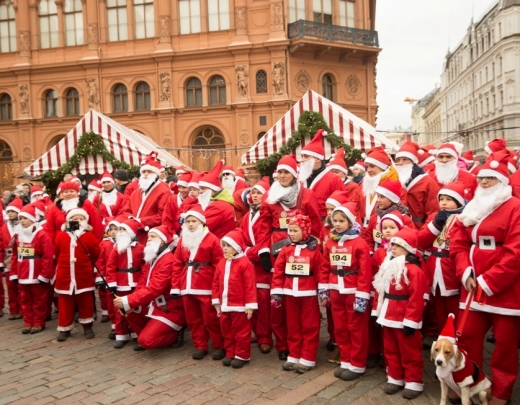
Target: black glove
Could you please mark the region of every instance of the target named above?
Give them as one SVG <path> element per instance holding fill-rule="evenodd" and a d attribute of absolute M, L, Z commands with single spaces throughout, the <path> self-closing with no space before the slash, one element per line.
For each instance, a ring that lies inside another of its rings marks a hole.
<path fill-rule="evenodd" d="M 175 294 L 170 294 L 171 298 L 176 299 L 181 298 L 181 294 L 173 293 Z"/>
<path fill-rule="evenodd" d="M 13 283 L 16 284 L 18 284 L 18 279 L 9 280 Z"/>
<path fill-rule="evenodd" d="M 416 330 L 407 326 L 404 326 L 403 328 L 403 332 L 405 336 L 410 337 L 412 337 L 414 335 L 415 331 Z"/>
<path fill-rule="evenodd" d="M 312 236 L 311 235 L 307 244 L 307 246 L 310 251 L 314 251 L 317 248 L 318 242 L 316 238 Z"/>
<path fill-rule="evenodd" d="M 117 293 L 117 287 L 108 287 L 109 290 L 111 294 L 112 294 L 116 295 Z"/>
<path fill-rule="evenodd" d="M 444 210 L 440 210 L 436 215 L 434 220 L 434 224 L 437 229 L 442 230 L 447 220 L 450 216 L 452 213 L 448 211 Z"/>
<path fill-rule="evenodd" d="M 98 288 L 100 291 L 104 292 L 106 291 L 106 287 L 107 287 L 105 283 L 100 283 L 102 284 L 98 284 Z"/>
<path fill-rule="evenodd" d="M 264 252 L 259 255 L 260 261 L 261 264 L 264 271 L 264 272 L 269 273 L 271 272 L 272 266 L 271 257 L 269 252 Z"/>

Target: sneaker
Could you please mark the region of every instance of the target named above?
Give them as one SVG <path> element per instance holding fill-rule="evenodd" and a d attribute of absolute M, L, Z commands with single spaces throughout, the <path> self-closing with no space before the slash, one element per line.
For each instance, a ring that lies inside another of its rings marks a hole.
<path fill-rule="evenodd" d="M 102 323 L 106 323 L 110 321 L 110 320 L 109 316 L 105 315 L 102 315 L 100 322 Z"/>
<path fill-rule="evenodd" d="M 420 394 L 421 396 L 422 391 L 418 391 L 409 389 L 404 389 L 402 395 L 403 398 L 411 400 L 417 398 Z"/>
<path fill-rule="evenodd" d="M 340 354 L 338 346 L 336 345 L 331 353 L 328 358 L 328 362 L 333 363 L 340 363 Z"/>
<path fill-rule="evenodd" d="M 315 366 L 307 366 L 300 363 L 297 363 L 294 368 L 297 373 L 302 374 L 303 374 L 315 368 Z"/>
<path fill-rule="evenodd" d="M 207 354 L 207 351 L 201 350 L 195 350 L 192 354 L 192 358 L 196 360 L 200 360 L 204 358 Z"/>
<path fill-rule="evenodd" d="M 146 350 L 141 346 L 142 345 L 136 344 L 133 346 L 133 350 L 137 352 Z"/>
<path fill-rule="evenodd" d="M 283 370 L 288 371 L 293 371 L 296 365 L 297 364 L 292 362 L 286 361 L 282 366 Z"/>
<path fill-rule="evenodd" d="M 372 369 L 370 368 L 375 368 L 380 365 L 381 355 L 379 354 L 369 354 L 367 357 L 367 359 L 366 368 Z"/>
<path fill-rule="evenodd" d="M 36 334 L 41 332 L 46 328 L 42 326 L 33 326 L 31 329 L 30 333 L 32 334 Z"/>
<path fill-rule="evenodd" d="M 30 326 L 26 326 L 22 328 L 21 333 L 24 334 L 30 334 L 31 332 L 31 328 Z"/>
<path fill-rule="evenodd" d="M 231 366 L 232 360 L 234 359 L 226 357 L 223 359 L 222 360 L 222 364 L 227 367 Z"/>
<path fill-rule="evenodd" d="M 394 384 L 387 382 L 384 387 L 384 392 L 389 395 L 391 395 L 396 394 L 399 390 L 403 388 L 402 386 Z"/>
<path fill-rule="evenodd" d="M 289 353 L 289 351 L 287 350 L 283 350 L 278 353 L 279 360 L 286 361 L 288 357 Z"/>
<path fill-rule="evenodd" d="M 113 346 L 116 349 L 120 349 L 124 347 L 126 345 L 127 341 L 125 340 L 116 340 Z"/>
<path fill-rule="evenodd" d="M 70 331 L 60 331 L 57 337 L 57 341 L 61 342 L 65 341 L 69 338 L 71 334 Z"/>
<path fill-rule="evenodd" d="M 231 366 L 236 369 L 242 368 L 245 364 L 249 363 L 249 361 L 247 361 L 235 358 L 231 362 Z"/>
<path fill-rule="evenodd" d="M 214 349 L 214 351 L 212 354 L 212 359 L 215 360 L 222 360 L 224 357 L 225 359 L 225 354 L 226 354 L 224 350 L 222 349 Z"/>
<path fill-rule="evenodd" d="M 341 373 L 340 378 L 345 381 L 352 381 L 357 379 L 361 377 L 365 373 L 358 373 L 348 369 L 347 369 Z"/>

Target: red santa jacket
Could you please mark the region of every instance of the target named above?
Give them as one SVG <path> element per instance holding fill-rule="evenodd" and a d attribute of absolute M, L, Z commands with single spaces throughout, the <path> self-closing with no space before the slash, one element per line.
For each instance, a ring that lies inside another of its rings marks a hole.
<path fill-rule="evenodd" d="M 126 203 L 123 195 L 114 188 L 110 193 L 102 192 L 94 198 L 93 204 L 99 211 L 100 216 L 104 223 L 108 223 L 112 218 L 119 216 L 122 212 Z M 108 194 L 115 194 L 116 198 L 115 204 L 108 205 L 102 200 L 106 200 L 108 198 Z"/>
<path fill-rule="evenodd" d="M 372 256 L 372 271 L 374 277 L 376 275 L 385 259 L 389 254 L 388 250 L 384 247 L 380 246 L 374 253 Z"/>
<path fill-rule="evenodd" d="M 54 276 L 53 255 L 53 250 L 52 243 L 49 236 L 44 232 L 42 228 L 36 225 L 30 238 L 26 240 L 22 237 L 15 237 L 13 241 L 13 254 L 11 262 L 10 275 L 10 280 L 18 280 L 18 284 L 37 284 L 41 282 L 49 283 Z"/>
<path fill-rule="evenodd" d="M 428 216 L 438 211 L 439 207 L 437 196 L 440 186 L 431 177 L 426 174 L 421 174 L 416 177 L 406 186 L 407 198 L 407 204 L 411 217 L 416 229 L 421 229 L 426 221 Z"/>
<path fill-rule="evenodd" d="M 380 222 L 381 218 L 378 216 L 376 211 L 374 211 L 371 216 L 368 226 L 362 230 L 361 236 L 367 243 L 371 251 L 377 250 L 382 240 L 382 235 L 380 231 Z M 403 220 L 404 226 L 414 229 L 415 226 L 411 219 L 408 215 L 403 215 Z"/>
<path fill-rule="evenodd" d="M 469 275 L 473 275 L 485 294 L 483 302 L 479 304 L 474 300 L 470 307 L 475 310 L 506 315 L 520 316 L 520 257 L 520 200 L 515 197 L 511 197 L 483 218 L 474 226 L 466 227 L 458 220 L 453 226 L 450 245 L 450 256 L 454 260 L 458 277 L 464 286 Z M 466 288 L 461 288 L 460 308 L 464 309 L 467 296 Z"/>
<path fill-rule="evenodd" d="M 248 195 L 251 191 L 250 187 L 245 189 L 241 189 L 233 193 L 234 206 L 235 216 L 237 227 L 240 227 L 243 217 L 246 216 L 249 211 L 249 206 L 250 202 L 248 200 Z"/>
<path fill-rule="evenodd" d="M 375 291 L 372 315 L 378 317 L 377 322 L 383 326 L 401 329 L 405 326 L 415 329 L 422 329 L 422 316 L 424 308 L 425 281 L 423 272 L 419 267 L 414 264 L 406 262 L 408 282 L 407 284 L 402 276 L 400 281 L 401 289 L 397 289 L 395 284 L 395 279 L 388 281 L 384 288 L 384 296 L 380 303 L 378 290 Z"/>
<path fill-rule="evenodd" d="M 137 178 L 133 178 L 132 181 L 128 183 L 123 193 L 125 204 L 127 204 L 132 194 L 135 190 L 139 189 L 139 183 Z"/>
<path fill-rule="evenodd" d="M 136 286 L 141 276 L 141 272 L 143 263 L 144 250 L 144 246 L 137 242 L 132 242 L 130 246 L 124 251 L 120 253 L 118 252 L 117 245 L 114 245 L 112 250 L 109 254 L 105 277 L 109 287 L 116 287 L 118 291 L 132 291 Z"/>
<path fill-rule="evenodd" d="M 100 254 L 98 259 L 96 263 L 96 266 L 99 272 L 106 278 L 106 268 L 110 254 L 115 244 L 115 240 L 109 237 L 105 237 L 100 244 Z"/>
<path fill-rule="evenodd" d="M 8 221 L 3 224 L 1 229 L 0 236 L 0 269 L 4 269 L 4 261 L 7 255 L 11 255 L 13 250 L 12 251 L 12 246 L 11 242 L 14 235 L 17 234 L 19 229 L 22 229 L 20 224 L 13 226 L 10 221 Z M 5 272 L 9 272 L 9 268 L 5 268 Z"/>
<path fill-rule="evenodd" d="M 182 203 L 183 200 L 181 199 L 180 194 L 170 195 L 164 208 L 162 219 L 162 224 L 166 226 L 170 235 L 179 234 L 181 229 L 179 218 L 180 219 L 179 207 Z"/>
<path fill-rule="evenodd" d="M 469 201 L 473 198 L 477 185 L 476 179 L 473 175 L 466 171 L 459 169 L 457 178 L 456 178 L 451 181 L 460 181 L 464 184 L 465 188 L 464 190 L 465 194 L 463 197 L 468 201 Z M 441 189 L 444 185 L 438 181 L 434 170 L 428 173 L 438 185 Z"/>
<path fill-rule="evenodd" d="M 517 198 L 520 198 L 520 170 L 517 170 L 516 172 L 512 174 L 509 178 L 509 184 L 512 188 L 512 195 Z"/>
<path fill-rule="evenodd" d="M 356 204 L 357 212 L 356 218 L 359 224 L 362 225 L 362 220 L 365 215 L 365 208 L 366 200 L 362 192 L 360 185 L 347 178 L 344 181 L 345 188 L 348 193 L 350 202 L 354 202 Z"/>
<path fill-rule="evenodd" d="M 317 290 L 322 258 L 321 251 L 317 248 L 311 252 L 306 245 L 295 244 L 283 247 L 275 262 L 275 267 L 271 287 L 271 294 L 277 294 L 290 295 L 296 297 L 313 296 L 317 295 Z"/>
<path fill-rule="evenodd" d="M 236 227 L 235 217 L 233 205 L 233 199 L 227 190 L 223 189 L 218 195 L 212 198 L 210 203 L 203 212 L 206 219 L 206 224 L 210 232 L 211 232 L 219 239 L 221 239 Z"/>
<path fill-rule="evenodd" d="M 66 231 L 60 231 L 57 235 L 54 244 L 54 254 L 57 265 L 56 270 L 55 290 L 57 293 L 71 295 L 95 290 L 95 273 L 91 261 L 84 249 L 87 250 L 94 261 L 98 259 L 100 252 L 99 242 L 92 232 L 88 231 L 80 234 L 79 239 L 82 245 L 79 244 L 75 236 Z"/>
<path fill-rule="evenodd" d="M 124 309 L 129 310 L 148 305 L 147 317 L 157 320 L 165 324 L 178 331 L 185 325 L 177 325 L 179 317 L 178 313 L 183 310 L 182 299 L 172 299 L 169 294 L 171 287 L 173 256 L 167 245 L 164 245 L 159 251 L 157 258 L 151 263 L 144 263 L 142 270 L 142 275 L 138 283 L 134 292 L 122 298 Z"/>
<path fill-rule="evenodd" d="M 328 170 L 330 169 L 326 169 L 316 176 L 316 177 L 308 187 L 310 189 L 314 192 L 318 205 L 321 222 L 323 222 L 323 219 L 327 216 L 326 205 L 325 206 L 326 201 L 334 191 L 341 191 L 345 190 L 345 186 L 342 181 L 338 176 L 333 173 Z"/>
<path fill-rule="evenodd" d="M 222 258 L 217 266 L 213 281 L 212 290 L 212 305 L 220 304 L 222 312 L 245 312 L 246 309 L 258 309 L 257 296 L 255 284 L 255 271 L 252 264 L 243 253 L 228 259 Z"/>
<path fill-rule="evenodd" d="M 192 295 L 211 295 L 212 284 L 216 266 L 223 257 L 223 252 L 220 244 L 220 240 L 205 227 L 202 239 L 197 249 L 191 251 L 182 244 L 182 236 L 181 236 L 174 254 L 172 278 L 171 284 L 172 286 L 171 294 Z"/>
<path fill-rule="evenodd" d="M 341 294 L 353 294 L 357 297 L 369 299 L 372 288 L 372 274 L 371 261 L 369 249 L 365 241 L 358 235 L 344 235 L 339 241 L 335 241 L 329 237 L 324 249 L 318 287 L 320 289 L 331 289 L 336 290 Z"/>
<path fill-rule="evenodd" d="M 244 180 L 240 178 L 236 177 L 238 178 L 235 178 L 235 183 L 234 192 L 246 189 L 249 187 L 248 183 Z"/>

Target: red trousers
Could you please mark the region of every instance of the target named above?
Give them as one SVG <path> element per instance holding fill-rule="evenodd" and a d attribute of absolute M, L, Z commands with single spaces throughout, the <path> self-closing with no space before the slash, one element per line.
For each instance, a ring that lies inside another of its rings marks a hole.
<path fill-rule="evenodd" d="M 470 310 L 463 330 L 458 342 L 460 348 L 466 351 L 470 359 L 482 368 L 483 362 L 483 344 L 485 335 L 492 326 L 496 342 L 491 358 L 490 367 L 493 378 L 492 393 L 496 398 L 507 400 L 511 399 L 512 392 L 518 373 L 518 344 L 520 333 L 520 317 L 503 315 Z"/>
<path fill-rule="evenodd" d="M 182 295 L 187 324 L 192 334 L 192 339 L 195 349 L 207 351 L 209 346 L 208 339 L 208 333 L 214 349 L 224 349 L 224 340 L 222 334 L 218 317 L 215 309 L 211 302 L 211 295 Z"/>
<path fill-rule="evenodd" d="M 279 308 L 271 308 L 271 327 L 276 340 L 275 341 L 275 346 L 277 351 L 280 352 L 288 349 L 288 329 L 287 324 L 285 303 L 286 299 L 285 296 L 282 296 L 282 306 Z"/>
<path fill-rule="evenodd" d="M 10 314 L 22 314 L 22 309 L 20 301 L 20 287 L 18 282 L 14 282 L 10 280 L 7 274 L 6 279 L 8 295 L 8 302 Z"/>
<path fill-rule="evenodd" d="M 225 348 L 227 358 L 237 358 L 241 360 L 250 360 L 251 348 L 251 332 L 252 328 L 250 320 L 248 320 L 245 312 L 222 312 L 220 316 L 220 323 L 224 338 L 224 350 Z"/>
<path fill-rule="evenodd" d="M 131 329 L 126 317 L 122 315 L 119 310 L 115 312 L 115 328 L 114 328 L 116 336 L 116 340 L 123 340 L 125 341 L 130 340 Z M 131 291 L 117 291 L 116 296 L 123 297 L 129 295 L 133 292 Z M 113 306 L 113 300 L 112 303 Z"/>
<path fill-rule="evenodd" d="M 102 290 L 101 288 L 98 288 L 97 291 L 100 302 L 101 308 L 101 312 L 102 316 L 108 316 L 108 313 L 106 289 Z"/>
<path fill-rule="evenodd" d="M 136 313 L 134 312 L 127 315 L 127 321 L 138 335 L 138 344 L 142 346 L 145 349 L 150 349 L 169 346 L 173 344 L 177 338 L 178 332 L 167 324 L 155 319 L 148 318 L 142 313 Z"/>
<path fill-rule="evenodd" d="M 364 373 L 366 369 L 366 365 L 369 342 L 369 319 L 370 315 L 367 309 L 364 313 L 356 312 L 353 308 L 355 298 L 355 294 L 341 294 L 335 290 L 331 290 L 330 293 L 332 314 L 334 319 L 336 342 L 340 352 L 341 368 L 348 369 L 357 373 Z"/>
<path fill-rule="evenodd" d="M 327 325 L 327 330 L 329 334 L 329 338 L 332 343 L 338 343 L 336 342 L 335 333 L 335 326 L 333 314 L 331 305 L 330 307 L 326 307 Z"/>
<path fill-rule="evenodd" d="M 47 315 L 48 295 L 48 291 L 50 288 L 49 284 L 43 283 L 36 284 L 20 284 L 21 294 L 21 302 L 24 318 L 24 325 L 29 327 L 36 326 L 45 326 Z"/>
<path fill-rule="evenodd" d="M 3 309 L 5 305 L 5 295 L 4 280 L 3 282 L 4 274 L 8 279 L 8 273 L 4 273 L 3 268 L 0 268 L 0 310 L 4 310 Z"/>
<path fill-rule="evenodd" d="M 73 329 L 74 323 L 74 317 L 76 306 L 79 314 L 79 324 L 86 324 L 93 323 L 94 303 L 92 291 L 87 291 L 79 294 L 75 293 L 71 295 L 65 294 L 58 294 L 59 307 L 58 320 L 58 331 L 69 331 Z"/>
<path fill-rule="evenodd" d="M 299 363 L 306 366 L 315 366 L 319 342 L 319 337 L 321 318 L 317 296 L 294 297 L 287 295 L 285 298 L 285 303 L 288 335 L 287 340 L 289 352 L 288 362 Z"/>
<path fill-rule="evenodd" d="M 459 294 L 452 296 L 441 296 L 438 288 L 435 296 L 432 296 L 435 313 L 437 328 L 438 335 L 440 335 L 445 324 L 449 314 L 452 313 L 455 315 L 455 320 L 458 320 L 460 295 Z"/>
<path fill-rule="evenodd" d="M 413 336 L 409 337 L 405 336 L 402 329 L 387 327 L 383 327 L 384 347 L 384 354 L 387 367 L 387 372 L 388 382 L 394 384 L 416 391 L 423 391 L 424 386 L 422 378 L 424 364 L 424 360 L 422 356 L 422 337 L 420 331 L 416 330 Z"/>
<path fill-rule="evenodd" d="M 251 319 L 252 329 L 256 336 L 258 345 L 265 344 L 272 346 L 273 344 L 271 321 L 270 289 L 257 288 L 257 292 L 258 310 L 255 310 Z"/>

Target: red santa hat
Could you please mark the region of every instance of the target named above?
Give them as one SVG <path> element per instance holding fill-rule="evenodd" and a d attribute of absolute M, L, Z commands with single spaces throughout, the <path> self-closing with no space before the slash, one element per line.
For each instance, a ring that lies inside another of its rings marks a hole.
<path fill-rule="evenodd" d="M 42 188 L 37 185 L 33 185 L 31 188 L 30 195 L 31 200 L 34 196 L 40 195 L 43 195 L 43 191 Z"/>
<path fill-rule="evenodd" d="M 418 166 L 422 168 L 431 163 L 435 160 L 435 156 L 432 155 L 430 151 L 429 151 L 422 148 L 418 150 Z"/>
<path fill-rule="evenodd" d="M 443 143 L 435 152 L 436 157 L 440 154 L 449 154 L 457 159 L 458 159 L 459 155 L 457 151 L 456 146 L 451 143 Z"/>
<path fill-rule="evenodd" d="M 449 183 L 441 188 L 438 193 L 438 198 L 439 200 L 441 195 L 445 195 L 450 197 L 458 202 L 461 206 L 465 206 L 466 202 L 464 197 L 466 193 L 465 190 L 465 184 L 460 181 L 456 181 Z"/>
<path fill-rule="evenodd" d="M 35 217 L 37 216 L 35 207 L 31 204 L 28 204 L 21 209 L 18 215 L 19 217 L 23 217 L 28 219 L 34 223 L 38 222 L 37 218 Z"/>
<path fill-rule="evenodd" d="M 43 219 L 45 217 L 46 207 L 46 201 L 42 198 L 30 204 L 35 208 L 35 214 L 41 218 Z"/>
<path fill-rule="evenodd" d="M 243 168 L 238 168 L 236 171 L 235 178 L 240 179 L 245 181 L 245 172 Z"/>
<path fill-rule="evenodd" d="M 179 176 L 182 174 L 186 172 L 185 167 L 181 165 L 176 168 L 175 173 L 178 177 Z"/>
<path fill-rule="evenodd" d="M 235 176 L 235 172 L 232 166 L 230 165 L 225 165 L 222 170 L 222 174 L 233 174 L 231 175 Z"/>
<path fill-rule="evenodd" d="M 499 179 L 502 183 L 507 185 L 509 184 L 508 169 L 509 154 L 508 154 L 503 151 L 501 152 L 491 153 L 479 172 L 477 177 L 495 177 Z"/>
<path fill-rule="evenodd" d="M 337 170 L 341 171 L 346 174 L 348 174 L 348 170 L 345 161 L 345 155 L 344 148 L 338 148 L 337 152 L 333 158 L 329 163 L 329 169 L 332 170 Z"/>
<path fill-rule="evenodd" d="M 222 242 L 226 242 L 229 245 L 238 253 L 242 253 L 245 249 L 246 245 L 243 233 L 241 229 L 237 228 L 226 234 L 221 240 L 221 246 L 224 247 Z"/>
<path fill-rule="evenodd" d="M 297 214 L 289 219 L 288 224 L 289 225 L 294 225 L 299 227 L 302 231 L 302 240 L 306 240 L 310 236 L 312 227 L 312 223 L 309 217 L 305 215 L 299 214 Z"/>
<path fill-rule="evenodd" d="M 357 161 L 354 165 L 349 167 L 350 170 L 357 169 L 361 169 L 364 173 L 366 170 L 365 162 L 361 160 L 359 161 Z"/>
<path fill-rule="evenodd" d="M 342 190 L 335 190 L 326 201 L 326 204 L 328 204 L 332 205 L 336 208 L 344 204 L 348 203 L 350 199 L 348 191 Z"/>
<path fill-rule="evenodd" d="M 446 339 L 452 343 L 453 344 L 457 344 L 455 331 L 455 327 L 454 322 L 455 318 L 454 314 L 450 313 L 447 318 L 446 322 L 439 336 L 438 335 L 438 339 Z"/>
<path fill-rule="evenodd" d="M 15 197 L 7 206 L 6 208 L 6 212 L 9 211 L 14 211 L 18 213 L 20 212 L 23 207 L 23 203 L 21 199 L 19 197 Z"/>
<path fill-rule="evenodd" d="M 269 191 L 270 187 L 269 178 L 268 176 L 264 176 L 263 178 L 252 187 L 252 189 L 257 189 L 260 193 L 265 194 Z"/>
<path fill-rule="evenodd" d="M 402 187 L 400 182 L 390 179 L 386 179 L 376 188 L 375 193 L 382 195 L 387 198 L 394 203 L 399 203 L 401 200 L 400 196 Z"/>
<path fill-rule="evenodd" d="M 194 204 L 185 214 L 181 214 L 181 217 L 186 218 L 190 216 L 192 216 L 196 218 L 200 221 L 205 224 L 206 220 L 203 209 L 202 209 L 201 205 L 197 204 Z"/>
<path fill-rule="evenodd" d="M 66 181 L 61 183 L 60 184 L 60 188 L 61 192 L 63 192 L 67 190 L 73 190 L 77 192 L 79 192 L 80 188 L 80 183 L 79 183 L 75 181 Z"/>
<path fill-rule="evenodd" d="M 223 160 L 219 160 L 216 164 L 211 171 L 204 175 L 204 176 L 199 182 L 199 187 L 206 187 L 216 192 L 221 190 L 222 186 L 221 182 L 219 178 L 220 173 L 221 173 L 224 162 Z"/>
<path fill-rule="evenodd" d="M 288 171 L 291 174 L 295 177 L 297 177 L 297 164 L 296 159 L 294 155 L 287 155 L 282 157 L 279 161 L 277 165 L 277 171 L 284 170 Z"/>
<path fill-rule="evenodd" d="M 380 220 L 379 224 L 379 228 L 380 232 L 382 229 L 382 225 L 384 221 L 389 220 L 393 221 L 399 230 L 403 229 L 404 223 L 403 217 L 402 214 L 397 210 L 396 210 L 384 215 Z"/>
<path fill-rule="evenodd" d="M 332 214 L 332 217 L 336 212 L 340 212 L 346 215 L 351 224 L 354 225 L 356 222 L 357 208 L 355 203 L 353 202 L 348 202 L 346 203 L 341 205 L 335 208 Z"/>
<path fill-rule="evenodd" d="M 502 151 L 507 148 L 506 147 L 506 141 L 501 138 L 497 138 L 486 142 L 486 146 L 484 148 L 485 152 L 489 154 L 497 152 Z"/>
<path fill-rule="evenodd" d="M 56 195 L 59 196 L 62 190 L 62 187 L 64 182 L 60 182 L 57 187 L 56 191 Z"/>
<path fill-rule="evenodd" d="M 419 152 L 425 153 L 423 152 L 425 151 L 421 151 L 418 144 L 414 142 L 410 141 L 406 141 L 400 148 L 398 152 L 396 153 L 395 157 L 398 158 L 407 158 L 411 160 L 414 164 L 418 164 L 418 156 Z"/>
<path fill-rule="evenodd" d="M 68 180 L 72 182 L 76 182 L 81 188 L 81 181 L 78 177 L 73 175 L 72 177 Z"/>
<path fill-rule="evenodd" d="M 518 158 L 516 156 L 514 157 L 510 157 L 508 161 L 508 170 L 511 175 L 517 171 L 517 167 L 516 166 L 518 162 Z"/>
<path fill-rule="evenodd" d="M 102 185 L 100 180 L 98 179 L 93 179 L 89 185 L 88 184 L 88 189 L 91 190 L 98 191 L 96 192 L 101 192 L 102 190 Z"/>
<path fill-rule="evenodd" d="M 306 145 L 301 149 L 301 155 L 308 155 L 316 158 L 323 161 L 325 157 L 325 153 L 323 145 L 323 136 L 327 134 L 323 129 L 319 129 L 316 133 L 313 139 Z"/>
<path fill-rule="evenodd" d="M 272 177 L 275 181 L 276 180 L 278 176 L 278 175 L 276 168 L 273 172 Z"/>
<path fill-rule="evenodd" d="M 138 232 L 141 227 L 140 223 L 134 219 L 128 219 L 120 223 L 119 226 L 120 228 L 124 228 L 129 234 L 132 238 L 135 238 Z"/>
<path fill-rule="evenodd" d="M 108 232 L 111 225 L 113 225 L 119 228 L 121 223 L 127 220 L 127 218 L 123 216 L 119 216 L 113 219 L 108 222 L 105 228 L 105 232 Z"/>
<path fill-rule="evenodd" d="M 87 212 L 84 209 L 80 208 L 76 208 L 67 212 L 66 219 L 66 221 L 68 221 L 73 217 L 77 215 L 80 215 L 84 217 L 87 222 L 89 221 L 89 216 Z"/>
<path fill-rule="evenodd" d="M 203 176 L 205 174 L 200 172 L 196 172 L 194 173 L 193 173 L 189 183 L 188 182 L 188 187 L 192 187 L 195 188 L 200 189 L 199 182 Z"/>
<path fill-rule="evenodd" d="M 100 178 L 101 183 L 106 182 L 110 182 L 114 184 L 115 183 L 113 178 L 112 174 L 107 171 L 105 171 Z"/>
<path fill-rule="evenodd" d="M 470 166 L 473 165 L 475 158 L 473 153 L 472 150 L 468 150 L 462 155 L 462 159 Z"/>
<path fill-rule="evenodd" d="M 149 230 L 149 233 L 154 233 L 159 236 L 159 237 L 165 244 L 170 245 L 173 241 L 173 235 L 169 235 L 168 229 L 165 225 L 161 225 L 161 226 L 153 228 Z"/>
<path fill-rule="evenodd" d="M 390 158 L 382 146 L 376 147 L 369 150 L 364 158 L 365 165 L 370 164 L 374 165 L 382 169 L 382 170 L 386 170 L 391 163 Z"/>
<path fill-rule="evenodd" d="M 181 174 L 178 178 L 177 185 L 183 187 L 188 187 L 193 175 L 191 171 L 190 173 L 189 171 Z"/>
<path fill-rule="evenodd" d="M 154 152 L 150 152 L 152 153 L 146 157 L 142 164 L 140 168 L 140 173 L 141 173 L 145 170 L 147 170 L 159 175 L 161 171 L 162 165 L 156 160 L 154 156 L 153 157 Z"/>
<path fill-rule="evenodd" d="M 390 243 L 400 246 L 409 252 L 409 253 L 416 254 L 417 248 L 417 230 L 406 227 L 404 227 L 399 231 L 391 238 Z"/>

